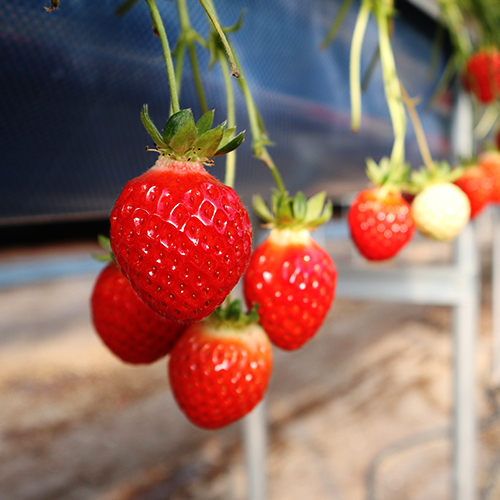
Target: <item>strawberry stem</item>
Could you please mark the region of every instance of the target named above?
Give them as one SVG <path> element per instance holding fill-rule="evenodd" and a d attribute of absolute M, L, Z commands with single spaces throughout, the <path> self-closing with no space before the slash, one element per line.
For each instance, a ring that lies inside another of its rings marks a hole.
<path fill-rule="evenodd" d="M 422 159 L 429 172 L 434 172 L 435 168 L 425 135 L 425 133 L 415 105 L 415 100 L 411 99 L 403 85 L 401 83 L 401 90 L 403 102 L 406 106 L 417 140 Z"/>
<path fill-rule="evenodd" d="M 163 51 L 170 88 L 172 115 L 180 110 L 176 81 L 176 76 L 173 63 L 172 56 L 165 28 L 155 0 L 145 0 L 148 6 L 154 24 L 158 32 Z"/>
<path fill-rule="evenodd" d="M 363 0 L 357 18 L 352 38 L 350 56 L 350 80 L 351 102 L 351 114 L 352 118 L 351 127 L 352 131 L 357 132 L 360 127 L 361 118 L 362 114 L 361 109 L 361 64 L 361 57 L 363 40 L 371 10 L 371 0 Z"/>

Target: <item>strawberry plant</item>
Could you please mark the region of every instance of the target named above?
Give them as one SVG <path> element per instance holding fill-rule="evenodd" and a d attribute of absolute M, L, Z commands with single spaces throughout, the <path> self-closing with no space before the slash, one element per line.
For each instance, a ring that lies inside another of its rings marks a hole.
<path fill-rule="evenodd" d="M 262 399 L 267 389 L 273 367 L 272 347 L 264 331 L 257 321 L 258 316 L 254 311 L 247 314 L 242 313 L 240 301 L 236 300 L 220 308 L 209 318 L 190 326 L 172 349 L 168 364 L 168 375 L 173 395 L 180 408 L 192 423 L 204 429 L 216 429 L 229 425 L 249 413 Z"/>
<path fill-rule="evenodd" d="M 334 299 L 337 274 L 335 266 L 329 254 L 312 239 L 310 231 L 331 218 L 331 204 L 325 205 L 325 193 L 319 193 L 307 201 L 302 193 L 298 193 L 292 200 L 286 193 L 273 192 L 272 207 L 270 211 L 260 196 L 254 198 L 254 209 L 271 230 L 265 241 L 254 250 L 247 270 L 243 279 L 243 290 L 248 308 L 257 305 L 261 324 L 273 343 L 284 350 L 293 350 L 302 346 L 319 330 Z"/>

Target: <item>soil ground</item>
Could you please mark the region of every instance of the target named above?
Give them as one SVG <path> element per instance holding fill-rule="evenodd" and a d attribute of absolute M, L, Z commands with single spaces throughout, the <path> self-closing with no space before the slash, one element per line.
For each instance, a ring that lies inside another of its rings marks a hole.
<path fill-rule="evenodd" d="M 96 273 L 82 275 L 0 290 L 0 500 L 245 500 L 246 478 L 240 422 L 217 432 L 202 431 L 189 423 L 178 409 L 168 388 L 165 359 L 147 367 L 125 366 L 103 347 L 92 328 L 89 313 L 89 300 Z M 268 467 L 268 500 L 449 500 L 451 496 L 449 427 L 452 407 L 452 361 L 451 312 L 448 308 L 336 299 L 322 330 L 301 350 L 289 353 L 275 349 L 275 367 L 266 403 L 269 432 Z M 490 390 L 491 307 L 488 263 L 483 265 L 482 303 L 477 355 L 477 383 L 478 413 L 484 424 L 479 435 L 478 484 L 482 499 L 500 499 L 499 479 L 500 423 L 493 416 L 495 396 Z M 30 259 L 48 251 L 33 248 Z M 2 262 L 9 262 L 13 255 L 5 254 Z"/>

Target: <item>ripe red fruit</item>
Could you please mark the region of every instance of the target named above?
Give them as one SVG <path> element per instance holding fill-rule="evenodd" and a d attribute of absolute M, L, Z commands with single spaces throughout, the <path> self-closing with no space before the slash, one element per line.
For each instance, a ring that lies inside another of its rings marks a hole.
<path fill-rule="evenodd" d="M 139 297 L 114 262 L 110 262 L 100 273 L 95 283 L 91 298 L 91 312 L 93 324 L 97 333 L 107 347 L 118 357 L 125 362 L 133 364 L 147 364 L 152 363 L 167 355 L 177 339 L 187 327 L 187 325 L 162 317 L 146 305 Z"/>
<path fill-rule="evenodd" d="M 320 328 L 333 301 L 335 293 L 337 274 L 334 264 L 328 253 L 313 240 L 308 230 L 278 229 L 271 229 L 269 237 L 254 251 L 243 280 L 243 290 L 248 308 L 257 303 L 261 325 L 273 343 L 284 350 L 295 350 L 304 345 Z"/>
<path fill-rule="evenodd" d="M 500 96 L 500 53 L 495 49 L 483 49 L 470 56 L 466 63 L 463 75 L 463 81 L 464 87 L 467 91 L 476 95 L 479 101 L 485 104 L 490 103 Z"/>
<path fill-rule="evenodd" d="M 198 321 L 212 313 L 223 301 L 242 275 L 250 259 L 252 230 L 247 212 L 235 191 L 210 175 L 199 162 L 174 161 L 162 155 L 151 169 L 127 183 L 112 210 L 110 234 L 111 246 L 117 262 L 139 295 L 145 302 L 162 315 L 182 321 Z"/>
<path fill-rule="evenodd" d="M 500 203 L 500 152 L 496 151 L 490 151 L 485 153 L 480 156 L 478 161 L 481 168 L 486 174 L 490 178 L 492 185 L 492 189 L 490 195 L 490 201 L 493 203 Z"/>
<path fill-rule="evenodd" d="M 217 429 L 231 424 L 251 411 L 262 399 L 266 391 L 272 370 L 272 348 L 266 335 L 258 324 L 239 325 L 215 321 L 211 319 L 190 326 L 173 348 L 168 364 L 168 375 L 174 397 L 181 409 L 192 423 L 204 429 Z"/>
<path fill-rule="evenodd" d="M 471 211 L 470 212 L 470 219 L 472 219 L 480 213 L 489 203 L 491 199 L 491 195 L 493 188 L 493 184 L 492 179 L 485 170 L 477 165 L 473 165 L 466 168 L 463 174 L 454 183 L 463 190 L 469 199 Z"/>
<path fill-rule="evenodd" d="M 415 225 L 411 215 L 410 205 L 398 191 L 389 191 L 379 188 L 362 190 L 352 202 L 348 215 L 348 223 L 353 241 L 361 254 L 367 259 L 378 261 L 392 258 L 412 239 L 415 229 Z"/>

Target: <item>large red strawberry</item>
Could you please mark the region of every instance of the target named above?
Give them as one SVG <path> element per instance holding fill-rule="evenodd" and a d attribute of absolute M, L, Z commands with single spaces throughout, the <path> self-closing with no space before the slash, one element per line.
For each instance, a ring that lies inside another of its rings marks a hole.
<path fill-rule="evenodd" d="M 394 167 L 387 158 L 383 158 L 378 166 L 371 158 L 367 162 L 367 174 L 370 180 L 375 184 L 373 188 L 362 190 L 351 203 L 348 215 L 348 224 L 352 239 L 358 250 L 366 259 L 376 261 L 386 260 L 392 258 L 405 246 L 411 241 L 415 230 L 415 225 L 411 214 L 410 205 L 403 197 L 400 191 L 400 187 L 406 175 L 407 169 L 403 166 Z"/>
<path fill-rule="evenodd" d="M 348 220 L 351 236 L 358 250 L 366 259 L 379 261 L 392 258 L 405 246 L 411 241 L 415 230 L 415 225 L 411 215 L 410 205 L 403 197 L 399 191 L 387 191 L 382 188 L 377 187 L 370 189 L 365 189 L 358 194 L 351 204 L 348 215 Z"/>
<path fill-rule="evenodd" d="M 472 219 L 478 215 L 490 202 L 493 188 L 493 184 L 492 179 L 485 170 L 476 164 L 466 166 L 463 173 L 455 182 L 455 184 L 462 189 L 469 199 L 470 205 L 470 219 Z"/>
<path fill-rule="evenodd" d="M 478 161 L 481 168 L 486 174 L 490 178 L 492 185 L 492 189 L 490 195 L 490 201 L 496 204 L 500 203 L 500 151 L 489 151 L 484 153 L 479 157 Z"/>
<path fill-rule="evenodd" d="M 233 189 L 221 183 L 207 172 L 202 164 L 210 156 L 218 156 L 237 147 L 242 141 L 241 134 L 230 141 L 224 124 L 211 130 L 213 112 L 206 113 L 195 126 L 190 110 L 184 110 L 171 116 L 161 136 L 143 109 L 143 120 L 161 155 L 151 169 L 127 183 L 112 209 L 110 234 L 111 246 L 118 264 L 142 299 L 162 315 L 182 321 L 198 321 L 212 313 L 224 300 L 244 272 L 250 258 L 252 230 L 246 209 Z"/>
<path fill-rule="evenodd" d="M 500 96 L 500 52 L 494 48 L 489 49 L 482 49 L 470 56 L 466 63 L 462 76 L 464 87 L 466 90 L 474 94 L 481 103 L 488 104 L 492 102 Z"/>
<path fill-rule="evenodd" d="M 190 326 L 175 345 L 172 350 L 168 364 L 168 375 L 174 397 L 181 409 L 192 423 L 204 429 L 216 429 L 229 425 L 249 413 L 262 399 L 266 391 L 273 367 L 271 343 L 252 315 L 232 314 L 242 306 L 237 300 L 224 311 L 218 311 L 208 319 Z"/>
<path fill-rule="evenodd" d="M 114 262 L 110 262 L 100 273 L 95 283 L 91 298 L 91 312 L 93 324 L 97 333 L 107 347 L 119 358 L 125 362 L 135 364 L 148 364 L 154 362 L 167 355 L 175 342 L 188 325 L 162 317 L 143 302 L 133 289 L 128 281 Z"/>
<path fill-rule="evenodd" d="M 322 324 L 334 299 L 337 274 L 335 266 L 329 254 L 313 240 L 309 230 L 328 220 L 331 214 L 331 207 L 328 206 L 320 216 L 324 203 L 324 192 L 311 198 L 307 204 L 300 192 L 293 201 L 285 195 L 274 197 L 273 205 L 275 208 L 274 215 L 269 212 L 260 197 L 256 198 L 255 208 L 258 214 L 273 227 L 267 239 L 255 249 L 243 279 L 243 289 L 248 308 L 257 303 L 261 324 L 273 343 L 286 351 L 300 348 L 316 333 Z"/>

